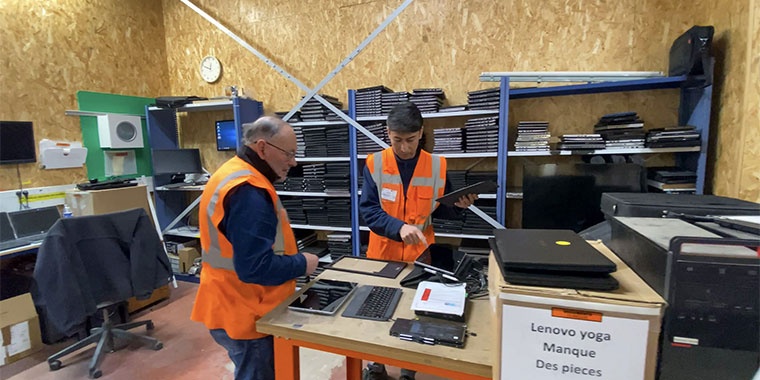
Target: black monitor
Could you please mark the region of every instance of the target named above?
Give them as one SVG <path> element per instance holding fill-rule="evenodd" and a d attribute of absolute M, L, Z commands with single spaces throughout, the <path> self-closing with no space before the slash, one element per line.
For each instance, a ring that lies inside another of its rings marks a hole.
<path fill-rule="evenodd" d="M 202 163 L 201 162 L 199 149 L 152 149 L 153 171 L 153 175 L 169 175 L 203 173 Z"/>
<path fill-rule="evenodd" d="M 0 164 L 27 163 L 31 163 L 36 162 L 35 142 L 33 132 L 33 123 L 30 121 L 0 121 Z"/>
<path fill-rule="evenodd" d="M 578 233 L 605 220 L 600 208 L 601 194 L 605 192 L 645 192 L 645 169 L 640 165 L 631 163 L 579 164 L 561 164 L 525 165 L 523 171 L 522 229 L 570 229 Z"/>
<path fill-rule="evenodd" d="M 237 130 L 234 120 L 221 120 L 215 122 L 216 140 L 217 151 L 235 151 L 238 145 Z"/>

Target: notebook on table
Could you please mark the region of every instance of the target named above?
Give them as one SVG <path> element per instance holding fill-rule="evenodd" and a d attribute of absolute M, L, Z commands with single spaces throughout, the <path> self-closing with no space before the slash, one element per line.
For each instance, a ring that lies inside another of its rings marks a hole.
<path fill-rule="evenodd" d="M 505 280 L 511 283 L 521 285 L 573 288 L 575 289 L 612 290 L 618 288 L 618 282 L 609 274 L 616 270 L 616 265 L 572 230 L 510 229 L 496 229 L 490 243 Z"/>

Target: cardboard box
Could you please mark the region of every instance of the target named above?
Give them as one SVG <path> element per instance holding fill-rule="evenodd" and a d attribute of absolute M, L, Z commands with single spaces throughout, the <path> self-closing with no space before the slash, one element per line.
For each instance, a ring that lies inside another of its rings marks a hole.
<path fill-rule="evenodd" d="M 193 264 L 193 261 L 197 258 L 201 256 L 199 251 L 194 247 L 186 247 L 179 249 L 178 253 L 179 259 L 179 268 L 181 273 L 187 273 L 190 268 Z"/>
<path fill-rule="evenodd" d="M 619 289 L 609 292 L 513 285 L 504 281 L 499 266 L 491 252 L 489 259 L 489 297 L 493 313 L 496 342 L 493 375 L 493 379 L 534 379 L 585 378 L 627 380 L 654 379 L 657 360 L 657 347 L 665 301 L 624 263 L 600 242 L 588 242 L 618 265 L 613 275 L 620 284 Z"/>
<path fill-rule="evenodd" d="M 156 289 L 155 289 L 149 298 L 143 300 L 139 300 L 133 297 L 128 300 L 127 312 L 131 314 L 132 313 L 170 297 L 170 288 L 168 284 Z"/>
<path fill-rule="evenodd" d="M 35 352 L 39 351 L 42 347 L 41 335 L 38 316 L 35 309 L 30 292 L 0 301 L 0 336 L 1 340 L 0 357 L 0 366 L 14 362 Z"/>
<path fill-rule="evenodd" d="M 73 190 L 67 191 L 65 203 L 70 207 L 74 216 L 95 215 L 127 210 L 137 208 L 143 208 L 152 219 L 152 215 L 148 201 L 148 194 L 145 185 L 134 186 L 110 189 L 85 191 Z"/>

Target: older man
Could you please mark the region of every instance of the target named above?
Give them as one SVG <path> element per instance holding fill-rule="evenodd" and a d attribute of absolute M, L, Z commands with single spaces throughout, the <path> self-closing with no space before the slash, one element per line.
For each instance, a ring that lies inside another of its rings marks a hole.
<path fill-rule="evenodd" d="M 317 266 L 318 256 L 298 252 L 296 242 L 285 211 L 273 186 L 273 182 L 284 180 L 290 168 L 295 166 L 296 136 L 291 126 L 278 118 L 263 117 L 243 126 L 244 149 L 225 163 L 211 176 L 201 197 L 199 216 L 203 265 L 200 283 L 191 319 L 205 324 L 215 341 L 226 349 L 235 366 L 235 380 L 250 379 L 265 380 L 274 379 L 273 350 L 273 338 L 256 331 L 256 321 L 295 292 L 295 277 L 312 273 Z"/>

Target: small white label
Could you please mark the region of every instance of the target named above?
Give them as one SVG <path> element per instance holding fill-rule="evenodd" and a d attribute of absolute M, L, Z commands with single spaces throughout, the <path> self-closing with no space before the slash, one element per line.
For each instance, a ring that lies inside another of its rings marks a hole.
<path fill-rule="evenodd" d="M 395 201 L 397 196 L 397 191 L 395 190 L 390 189 L 386 188 L 383 188 L 381 194 L 382 199 L 390 201 Z"/>
<path fill-rule="evenodd" d="M 673 342 L 676 343 L 687 344 L 695 346 L 699 346 L 699 339 L 695 338 L 691 338 L 674 336 L 673 338 Z"/>
<path fill-rule="evenodd" d="M 0 366 L 4 365 L 6 361 L 6 348 L 7 347 L 3 346 L 1 347 L 0 348 Z"/>
<path fill-rule="evenodd" d="M 10 330 L 11 340 L 10 344 L 7 346 L 8 350 L 8 355 L 12 356 L 30 349 L 31 347 L 31 343 L 29 333 L 29 325 L 28 320 L 11 326 Z"/>

